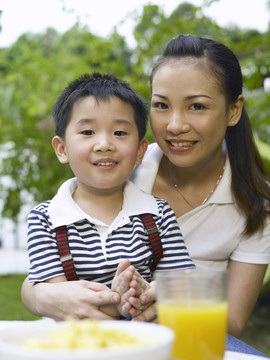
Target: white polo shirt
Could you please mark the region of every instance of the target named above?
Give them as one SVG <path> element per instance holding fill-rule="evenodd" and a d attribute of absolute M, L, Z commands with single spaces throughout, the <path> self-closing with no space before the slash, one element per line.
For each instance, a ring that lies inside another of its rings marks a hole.
<path fill-rule="evenodd" d="M 231 169 L 229 160 L 227 157 L 223 177 L 212 195 L 205 204 L 198 207 L 181 216 L 177 219 L 190 255 L 198 268 L 203 267 L 226 269 L 228 264 L 229 259 L 237 261 L 258 264 L 270 264 L 270 219 L 263 231 L 248 237 L 243 237 L 241 234 L 245 226 L 245 218 L 243 212 L 237 205 L 234 199 L 231 189 Z M 146 192 L 151 193 L 163 154 L 157 144 L 151 144 L 149 147 L 142 164 L 136 168 L 130 180 Z"/>
<path fill-rule="evenodd" d="M 108 225 L 86 214 L 74 201 L 72 195 L 77 185 L 77 180 L 73 178 L 65 182 L 60 188 L 56 196 L 50 201 L 46 201 L 36 206 L 30 213 L 28 217 L 28 252 L 30 260 L 29 281 L 41 281 L 64 274 L 63 268 L 58 251 L 55 228 L 63 225 L 67 226 L 69 245 L 77 275 L 81 279 L 100 282 L 110 286 L 119 262 L 124 259 L 129 259 L 136 268 L 147 281 L 152 281 L 152 273 L 150 269 L 153 258 L 150 241 L 142 220 L 139 215 L 145 213 L 151 213 L 158 229 L 163 248 L 163 255 L 157 266 L 158 270 L 171 270 L 194 267 L 185 245 L 174 213 L 165 200 L 155 198 L 149 194 L 145 193 L 132 183 L 127 181 L 124 187 L 124 197 L 122 209 L 112 224 Z"/>

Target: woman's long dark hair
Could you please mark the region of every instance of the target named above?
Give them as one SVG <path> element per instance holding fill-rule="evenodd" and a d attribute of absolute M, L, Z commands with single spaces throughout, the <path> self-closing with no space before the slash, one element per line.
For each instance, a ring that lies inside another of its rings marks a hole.
<path fill-rule="evenodd" d="M 240 120 L 236 125 L 228 128 L 225 136 L 228 154 L 230 160 L 232 171 L 232 191 L 238 204 L 243 211 L 246 217 L 246 224 L 243 234 L 250 235 L 264 228 L 266 220 L 269 215 L 270 193 L 269 179 L 267 179 L 262 160 L 257 149 L 253 136 L 249 118 L 244 108 L 243 108 Z M 205 58 L 207 65 L 219 82 L 226 97 L 229 104 L 235 103 L 242 92 L 243 84 L 241 69 L 237 58 L 231 50 L 223 44 L 209 39 L 197 37 L 190 35 L 182 35 L 170 41 L 166 46 L 163 53 L 154 66 L 150 78 L 151 85 L 156 71 L 161 65 L 169 61 L 183 57 L 188 57 Z"/>

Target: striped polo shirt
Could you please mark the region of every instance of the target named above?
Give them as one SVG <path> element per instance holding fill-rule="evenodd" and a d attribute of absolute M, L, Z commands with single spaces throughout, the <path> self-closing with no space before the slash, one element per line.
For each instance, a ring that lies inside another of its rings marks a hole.
<path fill-rule="evenodd" d="M 152 274 L 150 268 L 153 256 L 149 239 L 142 221 L 139 215 L 145 213 L 152 214 L 159 232 L 163 248 L 163 256 L 157 266 L 156 270 L 169 270 L 187 268 L 193 268 L 194 266 L 190 258 L 174 213 L 165 200 L 159 199 L 145 193 L 132 183 L 127 181 L 124 186 L 124 193 L 122 209 L 113 223 L 109 226 L 85 213 L 71 197 L 76 187 L 76 177 L 65 182 L 52 200 L 43 202 L 35 207 L 28 216 L 28 252 L 30 261 L 29 278 L 30 282 L 38 282 L 64 274 L 63 268 L 58 251 L 55 228 L 63 225 L 67 226 L 69 245 L 77 275 L 81 279 L 99 282 L 110 286 L 118 265 L 123 259 L 129 259 L 144 278 L 148 281 L 152 281 Z"/>

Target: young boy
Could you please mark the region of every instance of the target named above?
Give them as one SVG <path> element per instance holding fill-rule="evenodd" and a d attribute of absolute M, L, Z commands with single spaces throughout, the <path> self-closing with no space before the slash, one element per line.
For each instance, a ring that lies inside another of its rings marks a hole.
<path fill-rule="evenodd" d="M 59 97 L 54 106 L 53 113 L 57 135 L 52 139 L 52 144 L 60 163 L 68 163 L 76 177 L 68 180 L 61 186 L 56 195 L 51 201 L 42 202 L 31 211 L 28 218 L 28 251 L 30 260 L 29 281 L 34 282 L 58 282 L 67 280 L 69 269 L 64 271 L 66 260 L 74 267 L 76 278 L 105 284 L 121 295 L 123 300 L 116 310 L 114 305 L 104 308 L 104 312 L 121 314 L 127 316 L 124 306 L 131 282 L 136 277 L 136 283 L 140 285 L 140 289 L 136 289 L 136 297 L 152 280 L 151 264 L 154 256 L 141 214 L 151 214 L 156 224 L 163 248 L 163 254 L 157 265 L 157 270 L 164 270 L 194 267 L 186 248 L 174 214 L 166 202 L 143 192 L 127 180 L 135 165 L 140 165 L 147 148 L 147 142 L 144 136 L 146 131 L 147 109 L 144 100 L 126 83 L 113 76 L 97 74 L 86 75 L 72 82 Z M 61 256 L 61 246 L 57 245 L 57 232 L 58 228 L 67 230 L 69 252 L 67 256 Z"/>

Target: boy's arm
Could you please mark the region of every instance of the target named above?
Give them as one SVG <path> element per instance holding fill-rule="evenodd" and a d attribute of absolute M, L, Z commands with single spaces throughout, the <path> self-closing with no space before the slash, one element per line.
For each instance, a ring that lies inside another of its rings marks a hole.
<path fill-rule="evenodd" d="M 48 279 L 44 282 L 52 283 L 56 283 L 68 281 L 67 280 L 65 275 L 58 275 L 60 276 L 53 277 L 49 279 Z"/>
<path fill-rule="evenodd" d="M 159 216 L 156 221 L 159 231 L 160 238 L 162 243 L 163 253 L 161 258 L 156 266 L 156 270 L 162 271 L 184 269 L 194 269 L 195 265 L 191 259 L 175 214 L 166 201 L 159 199 L 162 206 L 159 207 Z"/>

